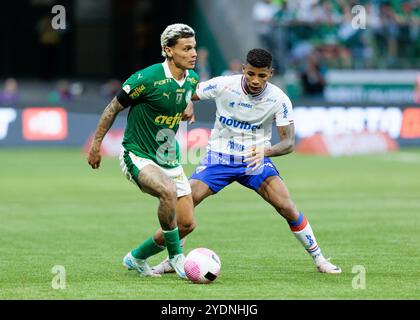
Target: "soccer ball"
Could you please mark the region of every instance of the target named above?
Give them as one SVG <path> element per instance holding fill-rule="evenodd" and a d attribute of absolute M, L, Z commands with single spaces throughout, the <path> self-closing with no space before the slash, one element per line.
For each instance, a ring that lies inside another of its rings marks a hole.
<path fill-rule="evenodd" d="M 207 284 L 214 281 L 220 273 L 221 267 L 221 262 L 219 258 L 216 253 L 209 249 L 205 248 L 197 248 L 189 252 L 185 260 L 184 269 L 188 279 L 195 283 Z"/>

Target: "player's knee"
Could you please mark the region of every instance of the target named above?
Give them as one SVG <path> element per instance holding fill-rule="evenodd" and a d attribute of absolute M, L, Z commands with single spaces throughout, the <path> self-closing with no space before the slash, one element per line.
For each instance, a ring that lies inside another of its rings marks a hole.
<path fill-rule="evenodd" d="M 182 221 L 179 225 L 178 223 L 178 227 L 185 235 L 190 233 L 194 230 L 196 226 L 196 222 L 195 219 L 192 219 L 187 221 Z"/>

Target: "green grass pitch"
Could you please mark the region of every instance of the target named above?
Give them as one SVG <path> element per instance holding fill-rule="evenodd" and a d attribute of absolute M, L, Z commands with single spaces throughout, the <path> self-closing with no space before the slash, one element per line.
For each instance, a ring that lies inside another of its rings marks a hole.
<path fill-rule="evenodd" d="M 117 158 L 105 158 L 99 171 L 92 170 L 78 149 L 4 149 L 0 151 L 0 299 L 251 299 L 420 299 L 420 151 L 409 149 L 391 154 L 334 158 L 309 156 L 295 154 L 273 159 L 286 182 L 297 207 L 308 216 L 324 255 L 343 268 L 343 273 L 338 276 L 317 273 L 310 258 L 291 233 L 285 221 L 255 193 L 237 184 L 233 184 L 215 196 L 209 198 L 196 209 L 198 228 L 188 237 L 185 252 L 197 247 L 206 247 L 214 250 L 222 260 L 221 276 L 211 285 L 198 285 L 178 279 L 173 273 L 159 278 L 141 278 L 133 271 L 129 272 L 121 266 L 122 256 L 155 231 L 158 224 L 156 214 L 157 200 L 138 191 L 121 173 Z M 65 268 L 65 289 L 53 289 L 57 275 L 51 269 L 57 265 Z M 161 254 L 151 259 L 152 264 L 157 263 L 165 256 Z M 363 274 L 360 270 L 365 269 L 365 287 L 355 289 L 353 285 L 363 286 Z M 194 170 L 194 165 L 186 165 L 187 176 Z"/>

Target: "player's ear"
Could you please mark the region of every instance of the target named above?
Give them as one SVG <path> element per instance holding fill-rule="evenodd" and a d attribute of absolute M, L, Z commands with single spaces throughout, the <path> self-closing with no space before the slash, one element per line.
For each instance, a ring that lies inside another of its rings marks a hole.
<path fill-rule="evenodd" d="M 166 54 L 168 58 L 172 58 L 173 55 L 172 50 L 170 47 L 166 46 L 164 49 Z"/>

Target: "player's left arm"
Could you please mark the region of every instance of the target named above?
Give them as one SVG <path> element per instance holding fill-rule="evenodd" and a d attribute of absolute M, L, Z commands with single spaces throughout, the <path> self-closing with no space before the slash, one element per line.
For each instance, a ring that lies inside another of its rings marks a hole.
<path fill-rule="evenodd" d="M 245 157 L 244 162 L 248 163 L 246 167 L 258 167 L 263 161 L 265 157 L 272 157 L 281 156 L 290 153 L 294 150 L 294 144 L 295 138 L 294 129 L 294 125 L 292 122 L 291 124 L 282 126 L 277 126 L 278 133 L 280 138 L 280 142 L 270 147 L 260 147 L 254 146 L 244 154 Z"/>
<path fill-rule="evenodd" d="M 265 157 L 272 157 L 281 156 L 293 152 L 295 143 L 295 131 L 292 110 L 292 104 L 289 98 L 285 95 L 284 95 L 277 106 L 277 110 L 275 114 L 275 121 L 280 141 L 279 143 L 269 147 L 255 146 L 246 152 L 244 161 L 248 163 L 247 167 L 257 166 L 261 164 Z"/>
<path fill-rule="evenodd" d="M 195 122 L 194 108 L 192 101 L 212 99 L 216 98 L 220 92 L 220 88 L 222 88 L 225 81 L 226 81 L 226 77 L 216 77 L 204 82 L 201 82 L 197 85 L 196 90 L 192 96 L 191 99 L 183 113 L 183 121 L 189 120 L 190 124 Z"/>
<path fill-rule="evenodd" d="M 293 152 L 295 144 L 295 131 L 294 124 L 293 123 L 283 126 L 277 126 L 277 129 L 280 140 L 280 142 L 270 147 L 264 149 L 264 156 L 268 157 L 272 157 L 281 156 Z"/>
<path fill-rule="evenodd" d="M 277 129 L 280 142 L 264 150 L 264 156 L 268 157 L 272 157 L 281 156 L 293 152 L 295 144 L 295 130 L 293 116 L 293 111 L 292 104 L 290 100 L 287 96 L 283 94 L 277 106 L 277 111 L 275 114 L 275 121 Z"/>

